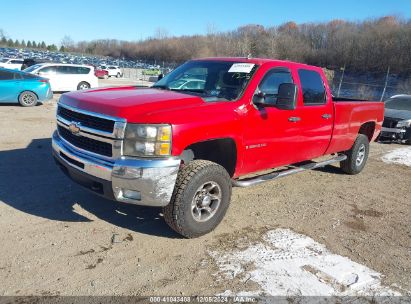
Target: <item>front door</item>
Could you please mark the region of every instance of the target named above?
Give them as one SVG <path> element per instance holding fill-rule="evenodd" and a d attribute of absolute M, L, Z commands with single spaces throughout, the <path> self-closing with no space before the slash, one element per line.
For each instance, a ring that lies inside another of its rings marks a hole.
<path fill-rule="evenodd" d="M 243 174 L 276 167 L 293 163 L 300 158 L 301 153 L 300 149 L 301 131 L 301 126 L 300 122 L 302 108 L 298 107 L 294 110 L 286 110 L 275 108 L 279 84 L 284 83 L 294 83 L 291 71 L 286 68 L 273 68 L 267 72 L 258 86 L 257 90 L 265 95 L 265 106 L 251 106 L 245 122 L 244 131 L 245 157 L 243 161 Z"/>
<path fill-rule="evenodd" d="M 22 89 L 21 88 L 21 80 L 22 82 L 21 75 L 17 73 L 5 70 L 0 70 L 0 102 L 13 102 L 18 100 L 18 97 Z"/>

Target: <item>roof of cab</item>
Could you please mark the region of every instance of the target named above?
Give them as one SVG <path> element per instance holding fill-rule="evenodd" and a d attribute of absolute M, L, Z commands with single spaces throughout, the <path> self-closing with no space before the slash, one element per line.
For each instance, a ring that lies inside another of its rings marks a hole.
<path fill-rule="evenodd" d="M 253 63 L 258 65 L 262 65 L 266 63 L 273 63 L 290 65 L 304 67 L 310 67 L 321 68 L 319 67 L 291 61 L 264 58 L 242 57 L 207 57 L 209 58 L 204 58 L 194 59 L 192 60 L 203 61 L 223 61 L 249 63 Z"/>

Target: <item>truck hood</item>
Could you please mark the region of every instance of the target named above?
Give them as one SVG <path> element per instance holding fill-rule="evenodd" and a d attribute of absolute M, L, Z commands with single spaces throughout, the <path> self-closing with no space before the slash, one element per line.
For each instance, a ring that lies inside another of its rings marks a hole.
<path fill-rule="evenodd" d="M 385 108 L 385 112 L 384 116 L 387 117 L 400 119 L 405 120 L 411 119 L 411 111 L 403 110 L 397 110 L 393 109 Z"/>
<path fill-rule="evenodd" d="M 207 104 L 199 97 L 166 90 L 147 88 L 138 88 L 133 86 L 131 87 L 125 87 L 94 89 L 67 93 L 62 95 L 59 102 L 66 105 L 84 110 L 127 119 L 130 122 L 143 122 L 158 123 L 165 122 L 169 115 L 160 115 L 176 111 L 180 112 L 195 107 L 205 106 Z"/>

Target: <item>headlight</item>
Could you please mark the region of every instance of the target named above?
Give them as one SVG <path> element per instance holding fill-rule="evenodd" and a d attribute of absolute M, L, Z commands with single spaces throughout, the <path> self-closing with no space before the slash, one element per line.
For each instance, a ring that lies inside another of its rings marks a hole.
<path fill-rule="evenodd" d="M 399 128 L 404 127 L 410 127 L 411 125 L 411 119 L 407 120 L 403 120 L 398 122 L 396 126 L 397 127 Z"/>
<path fill-rule="evenodd" d="M 171 153 L 171 141 L 172 137 L 170 125 L 150 125 L 128 124 L 127 125 L 125 133 L 124 148 L 123 146 L 124 155 L 131 156 L 169 156 Z"/>

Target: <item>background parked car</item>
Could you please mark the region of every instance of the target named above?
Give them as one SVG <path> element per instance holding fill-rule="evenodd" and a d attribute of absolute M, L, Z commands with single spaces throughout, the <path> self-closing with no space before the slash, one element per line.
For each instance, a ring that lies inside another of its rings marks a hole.
<path fill-rule="evenodd" d="M 200 79 L 181 79 L 170 83 L 169 87 L 170 89 L 189 90 L 203 90 L 205 86 L 205 81 Z"/>
<path fill-rule="evenodd" d="M 411 95 L 397 95 L 393 96 L 385 101 L 385 108 L 384 121 L 382 127 L 382 131 L 380 135 L 380 140 L 387 140 L 398 141 L 406 143 L 411 144 Z"/>
<path fill-rule="evenodd" d="M 2 58 L 4 59 L 0 59 L 0 67 L 1 67 L 14 70 L 21 70 L 22 65 L 23 63 L 23 59 L 16 59 Z"/>
<path fill-rule="evenodd" d="M 50 80 L 51 87 L 53 91 L 66 91 L 81 90 L 96 87 L 98 87 L 98 80 L 94 73 L 94 69 L 92 66 L 78 65 L 66 64 L 46 63 L 31 66 L 23 71 L 41 76 L 46 78 Z"/>
<path fill-rule="evenodd" d="M 24 58 L 23 63 L 21 67 L 21 70 L 23 70 L 29 67 L 37 64 L 51 62 L 48 60 L 42 59 L 38 59 L 28 58 L 30 59 L 25 59 Z"/>
<path fill-rule="evenodd" d="M 101 66 L 101 69 L 106 70 L 108 73 L 108 77 L 110 77 L 114 76 L 118 78 L 122 77 L 123 75 L 123 74 L 121 70 L 118 66 Z"/>
<path fill-rule="evenodd" d="M 97 78 L 101 78 L 106 79 L 110 76 L 108 76 L 108 72 L 109 71 L 105 70 L 99 68 L 95 68 L 95 75 Z"/>
<path fill-rule="evenodd" d="M 36 105 L 38 101 L 44 101 L 52 98 L 53 96 L 49 81 L 47 79 L 34 75 L 20 71 L 8 69 L 0 68 L 0 103 L 19 103 L 23 106 L 32 106 Z"/>

